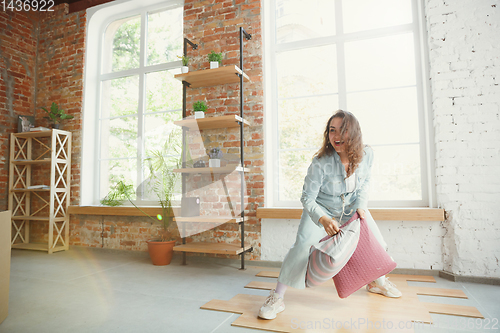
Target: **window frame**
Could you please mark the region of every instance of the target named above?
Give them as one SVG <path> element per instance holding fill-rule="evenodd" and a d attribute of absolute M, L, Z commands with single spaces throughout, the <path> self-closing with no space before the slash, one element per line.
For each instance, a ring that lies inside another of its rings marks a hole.
<path fill-rule="evenodd" d="M 279 200 L 279 152 L 283 151 L 279 149 L 278 112 L 278 104 L 277 67 L 276 59 L 278 53 L 310 47 L 329 45 L 335 45 L 337 52 L 338 94 L 339 105 L 341 109 L 348 109 L 346 99 L 347 94 L 344 52 L 344 46 L 346 42 L 350 41 L 390 36 L 411 32 L 414 36 L 416 84 L 418 117 L 419 121 L 419 133 L 421 184 L 422 200 L 388 200 L 384 201 L 370 200 L 370 207 L 436 207 L 433 134 L 432 127 L 429 74 L 429 64 L 424 4 L 422 0 L 411 0 L 412 12 L 412 23 L 404 24 L 393 27 L 376 29 L 343 34 L 342 0 L 335 0 L 336 35 L 323 37 L 313 39 L 289 42 L 280 44 L 276 43 L 276 20 L 275 16 L 276 0 L 270 0 L 267 6 L 263 7 L 264 15 L 264 42 L 265 48 L 264 85 L 267 93 L 265 99 L 265 132 L 268 139 L 265 146 L 266 167 L 265 171 L 267 180 L 265 190 L 265 207 L 302 207 L 300 201 L 291 201 Z"/>
<path fill-rule="evenodd" d="M 84 93 L 82 137 L 81 190 L 80 205 L 100 205 L 100 171 L 101 153 L 100 149 L 101 131 L 101 87 L 103 81 L 135 75 L 139 75 L 139 85 L 138 112 L 135 116 L 138 120 L 137 157 L 137 165 L 139 171 L 142 166 L 142 160 L 145 156 L 144 145 L 144 139 L 140 134 L 143 127 L 143 116 L 149 114 L 144 111 L 146 89 L 145 78 L 148 73 L 171 70 L 183 66 L 180 60 L 148 66 L 146 57 L 147 15 L 151 13 L 183 7 L 185 2 L 177 0 L 166 1 L 152 0 L 144 0 L 142 1 L 118 2 L 108 3 L 104 5 L 90 8 L 87 12 L 86 51 Z M 141 21 L 140 58 L 139 68 L 107 73 L 102 73 L 104 44 L 106 31 L 109 25 L 118 20 L 140 15 Z M 157 206 L 159 202 L 155 201 L 136 200 L 141 206 Z M 137 180 L 139 185 L 141 182 L 141 175 L 138 171 Z M 88 43 L 92 39 L 95 43 Z"/>

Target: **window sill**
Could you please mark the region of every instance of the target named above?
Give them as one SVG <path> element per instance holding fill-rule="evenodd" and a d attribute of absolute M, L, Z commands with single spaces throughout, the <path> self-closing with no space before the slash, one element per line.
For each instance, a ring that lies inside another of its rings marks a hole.
<path fill-rule="evenodd" d="M 95 215 L 118 216 L 147 216 L 142 212 L 135 207 L 125 206 L 110 207 L 108 206 L 70 206 L 68 210 L 69 214 L 76 215 Z M 151 216 L 155 216 L 159 214 L 163 214 L 161 207 L 140 207 L 143 211 Z M 174 214 L 178 213 L 179 208 L 174 208 Z"/>
<path fill-rule="evenodd" d="M 445 221 L 445 213 L 444 209 L 430 208 L 370 208 L 369 210 L 375 220 L 410 221 Z M 302 208 L 257 208 L 257 218 L 282 219 L 300 219 L 302 214 Z"/>
<path fill-rule="evenodd" d="M 430 208 L 370 208 L 370 212 L 375 220 L 413 221 L 445 221 L 444 209 Z M 78 215 L 95 215 L 118 216 L 146 216 L 135 207 L 125 207 L 121 206 L 117 207 L 97 206 L 69 206 L 69 214 Z M 298 208 L 263 208 L 261 207 L 257 209 L 257 218 L 282 219 L 301 219 L 302 209 Z M 152 216 L 162 214 L 162 209 L 158 207 L 140 207 L 143 211 Z M 174 208 L 174 213 L 178 209 Z"/>

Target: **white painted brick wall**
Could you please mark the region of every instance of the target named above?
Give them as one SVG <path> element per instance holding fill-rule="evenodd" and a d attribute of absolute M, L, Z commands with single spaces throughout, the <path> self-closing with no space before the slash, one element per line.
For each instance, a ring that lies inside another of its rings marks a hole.
<path fill-rule="evenodd" d="M 436 152 L 436 186 L 438 202 L 449 214 L 445 227 L 442 265 L 445 270 L 459 275 L 500 277 L 500 228 L 498 208 L 500 199 L 500 85 L 500 0 L 426 0 L 426 8 L 432 99 Z"/>
<path fill-rule="evenodd" d="M 295 240 L 300 220 L 296 219 L 261 219 L 261 260 L 276 261 L 282 261 Z"/>
<path fill-rule="evenodd" d="M 399 268 L 429 269 L 438 270 L 443 270 L 442 257 L 443 239 L 445 231 L 440 222 L 381 221 L 376 221 L 384 238 L 388 245 L 388 252 L 397 263 Z M 261 241 L 262 249 L 262 260 L 277 261 L 282 261 L 295 240 L 298 227 L 300 220 L 262 219 L 262 237 Z"/>

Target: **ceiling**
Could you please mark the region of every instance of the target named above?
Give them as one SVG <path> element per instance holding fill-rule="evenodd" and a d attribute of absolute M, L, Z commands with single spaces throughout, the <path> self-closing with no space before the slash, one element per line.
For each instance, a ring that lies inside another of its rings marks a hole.
<path fill-rule="evenodd" d="M 54 0 L 55 5 L 63 4 L 64 3 L 68 3 L 69 5 L 69 13 L 81 11 L 94 6 L 113 1 L 114 0 Z"/>

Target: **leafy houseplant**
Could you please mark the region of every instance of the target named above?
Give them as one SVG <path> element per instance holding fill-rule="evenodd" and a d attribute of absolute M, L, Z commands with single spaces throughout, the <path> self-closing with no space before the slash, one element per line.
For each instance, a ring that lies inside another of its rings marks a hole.
<path fill-rule="evenodd" d="M 130 201 L 132 205 L 146 215 L 154 222 L 160 224 L 162 228 L 159 239 L 148 241 L 148 250 L 154 265 L 168 265 L 171 260 L 176 237 L 170 236 L 169 229 L 174 223 L 174 214 L 172 204 L 177 187 L 180 174 L 172 171 L 181 167 L 181 144 L 176 140 L 177 131 L 172 131 L 169 135 L 162 149 L 148 152 L 149 157 L 145 161 L 150 172 L 149 180 L 145 182 L 157 198 L 162 210 L 162 214 L 158 214 L 155 218 L 146 213 L 131 200 L 131 194 L 133 194 L 133 186 L 120 182 L 110 192 L 101 202 L 104 205 L 121 205 L 122 201 L 115 202 L 111 199 L 121 198 L 125 197 Z M 163 247 L 168 253 L 155 254 L 154 252 L 157 247 Z"/>
<path fill-rule="evenodd" d="M 223 57 L 222 52 L 218 53 L 216 53 L 212 50 L 207 56 L 210 63 L 210 69 L 214 68 L 218 68 L 219 66 L 222 62 Z"/>
<path fill-rule="evenodd" d="M 104 198 L 100 200 L 100 203 L 107 206 L 113 206 L 113 207 L 122 205 L 124 201 L 128 199 L 132 202 L 130 198 L 134 193 L 133 185 L 127 184 L 123 181 L 119 181 L 116 185 L 114 189 L 107 194 Z"/>
<path fill-rule="evenodd" d="M 184 55 L 180 56 L 177 57 L 180 58 L 182 62 L 182 66 L 181 70 L 183 74 L 189 72 L 189 68 L 188 66 L 189 60 L 190 58 Z"/>
<path fill-rule="evenodd" d="M 43 117 L 48 120 L 52 123 L 52 127 L 58 129 L 60 124 L 63 120 L 70 119 L 74 118 L 74 116 L 64 113 L 66 112 L 62 109 L 59 109 L 58 105 L 54 102 L 52 102 L 50 109 L 50 111 L 45 108 L 46 107 L 41 107 L 48 115 L 48 117 Z"/>
<path fill-rule="evenodd" d="M 195 116 L 195 119 L 204 118 L 204 111 L 205 113 L 208 107 L 204 101 L 195 101 L 197 102 L 193 103 L 193 108 Z"/>
<path fill-rule="evenodd" d="M 223 154 L 222 153 L 221 149 L 217 147 L 210 149 L 209 153 L 208 151 L 209 158 L 210 156 L 209 163 L 209 167 L 220 167 L 220 159 L 221 159 Z"/>

